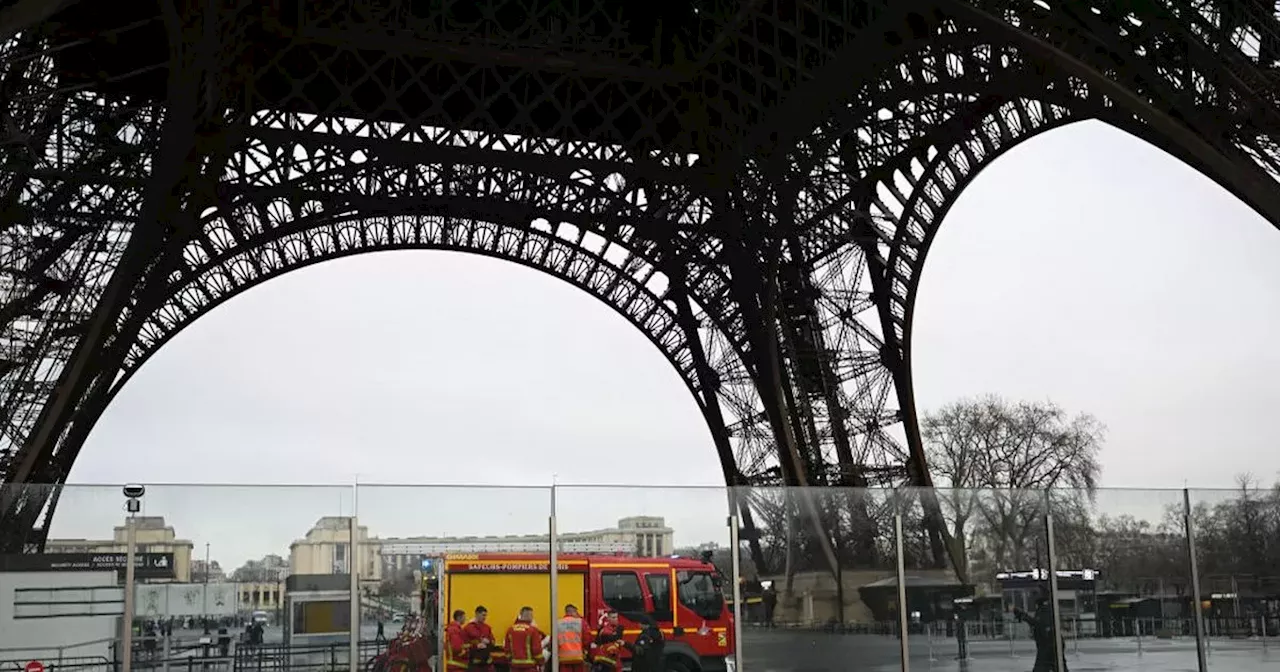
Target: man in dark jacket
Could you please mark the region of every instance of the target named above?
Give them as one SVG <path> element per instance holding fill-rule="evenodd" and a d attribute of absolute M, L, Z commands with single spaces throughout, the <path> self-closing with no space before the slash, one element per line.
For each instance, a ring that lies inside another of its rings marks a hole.
<path fill-rule="evenodd" d="M 1031 628 L 1032 636 L 1036 646 L 1036 655 L 1032 672 L 1068 672 L 1064 666 L 1059 670 L 1057 647 L 1055 645 L 1055 627 L 1051 604 L 1047 598 L 1042 597 L 1037 600 L 1035 615 L 1029 615 L 1018 607 L 1013 610 L 1016 618 L 1028 624 Z"/>
<path fill-rule="evenodd" d="M 649 616 L 641 614 L 634 618 L 641 626 L 641 631 L 631 648 L 633 654 L 631 672 L 664 672 L 664 654 L 665 642 L 661 631 L 653 620 Z"/>

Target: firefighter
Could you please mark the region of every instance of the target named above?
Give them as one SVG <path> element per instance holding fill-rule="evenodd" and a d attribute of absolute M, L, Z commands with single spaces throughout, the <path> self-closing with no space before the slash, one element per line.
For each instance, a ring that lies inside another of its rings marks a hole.
<path fill-rule="evenodd" d="M 618 621 L 617 612 L 611 609 L 607 609 L 600 615 L 599 626 L 591 647 L 591 672 L 622 672 L 621 654 L 626 647 Z"/>
<path fill-rule="evenodd" d="M 477 606 L 474 612 L 474 618 L 463 626 L 463 631 L 470 670 L 486 672 L 495 672 L 492 656 L 495 646 L 492 629 L 486 621 L 488 610 L 482 606 Z"/>
<path fill-rule="evenodd" d="M 508 656 L 508 663 L 512 672 L 530 672 L 541 669 L 543 664 L 542 651 L 543 635 L 533 622 L 533 609 L 526 606 L 522 607 L 516 620 L 507 630 L 504 637 L 504 649 Z"/>
<path fill-rule="evenodd" d="M 585 640 L 584 633 L 584 623 L 575 605 L 570 604 L 565 607 L 564 615 L 558 624 L 557 645 L 559 664 L 559 672 L 586 672 L 584 653 Z"/>
<path fill-rule="evenodd" d="M 465 618 L 465 611 L 459 609 L 453 612 L 451 620 L 446 626 L 444 632 L 445 639 L 444 646 L 445 663 L 444 667 L 446 671 L 459 670 L 468 670 L 467 646 L 466 638 L 462 631 Z"/>

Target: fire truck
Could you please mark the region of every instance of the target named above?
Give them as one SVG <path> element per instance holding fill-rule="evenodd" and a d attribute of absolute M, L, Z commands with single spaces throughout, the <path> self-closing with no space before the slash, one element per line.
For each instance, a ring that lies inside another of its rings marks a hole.
<path fill-rule="evenodd" d="M 711 562 L 709 557 L 634 557 L 626 545 L 588 542 L 561 542 L 557 562 L 556 606 L 552 610 L 548 544 L 532 542 L 482 542 L 464 545 L 425 543 L 387 544 L 382 553 L 423 557 L 422 589 L 419 600 L 422 612 L 432 623 L 436 632 L 454 610 L 463 610 L 470 618 L 478 605 L 487 608 L 489 621 L 499 641 L 524 605 L 534 608 L 535 621 L 549 634 L 551 624 L 562 616 L 566 605 L 577 605 L 592 637 L 602 613 L 610 608 L 618 613 L 625 640 L 632 643 L 641 630 L 637 617 L 648 616 L 664 634 L 667 672 L 733 672 L 735 642 L 732 612 L 722 592 L 730 585 Z"/>

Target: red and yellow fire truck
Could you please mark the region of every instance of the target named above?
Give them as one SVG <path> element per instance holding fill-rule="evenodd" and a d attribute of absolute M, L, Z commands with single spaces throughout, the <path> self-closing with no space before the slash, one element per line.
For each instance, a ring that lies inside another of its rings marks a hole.
<path fill-rule="evenodd" d="M 423 604 L 435 604 L 445 619 L 455 610 L 463 610 L 470 618 L 477 606 L 484 606 L 497 638 L 515 619 L 521 607 L 533 607 L 536 621 L 547 632 L 562 615 L 567 604 L 576 605 L 593 634 L 601 614 L 610 608 L 618 612 L 625 639 L 630 642 L 641 632 L 636 617 L 646 614 L 661 630 L 665 640 L 666 669 L 670 672 L 719 672 L 733 669 L 734 634 L 732 613 L 723 594 L 730 584 L 707 558 L 663 557 L 637 557 L 621 554 L 621 548 L 594 548 L 605 544 L 565 543 L 566 553 L 557 557 L 557 589 L 555 610 L 551 608 L 549 553 L 494 552 L 502 547 L 471 553 L 445 553 L 439 559 L 438 585 L 424 586 Z"/>

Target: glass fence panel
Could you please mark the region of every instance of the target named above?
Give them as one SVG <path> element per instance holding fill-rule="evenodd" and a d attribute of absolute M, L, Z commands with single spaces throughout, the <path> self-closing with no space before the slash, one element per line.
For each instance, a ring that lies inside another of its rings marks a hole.
<path fill-rule="evenodd" d="M 1206 632 L 1206 654 L 1210 670 L 1247 672 L 1256 669 L 1275 669 L 1280 659 L 1280 483 L 1269 487 L 1245 480 L 1240 488 L 1232 490 L 1193 490 L 1189 492 L 1201 596 L 1201 612 Z"/>
<path fill-rule="evenodd" d="M 893 491 L 832 488 L 738 488 L 734 491 L 744 513 L 739 551 L 744 601 L 742 652 L 746 669 L 834 671 L 899 669 L 901 662 L 898 620 L 897 562 L 894 514 L 898 506 Z"/>
<path fill-rule="evenodd" d="M 354 491 L 350 486 L 217 486 L 161 485 L 147 487 L 135 524 L 139 547 L 146 552 L 161 552 L 172 543 L 177 571 L 173 582 L 145 580 L 138 589 L 135 628 L 142 636 L 134 648 L 134 658 L 167 660 L 192 666 L 221 658 L 213 667 L 247 667 L 287 660 L 292 667 L 304 669 L 349 669 L 352 657 L 352 572 L 358 572 L 360 560 L 353 551 L 363 529 L 353 533 Z"/>
<path fill-rule="evenodd" d="M 38 661 L 47 669 L 79 659 L 90 669 L 103 659 L 118 667 L 128 655 L 134 668 L 231 669 L 261 659 L 279 661 L 288 658 L 295 668 L 336 669 L 350 661 L 351 587 L 342 551 L 350 548 L 351 487 L 284 487 L 147 485 L 131 511 L 121 486 L 61 486 L 42 553 L 6 557 L 8 571 L 0 573 L 4 594 L 16 596 L 0 618 L 0 660 Z M 124 629 L 126 557 L 131 540 L 135 556 L 133 618 L 127 637 Z"/>
<path fill-rule="evenodd" d="M 362 485 L 357 486 L 359 522 L 369 532 L 361 543 L 368 570 L 361 578 L 362 653 L 367 669 L 408 669 L 449 668 L 437 665 L 441 653 L 464 667 L 467 662 L 503 665 L 542 655 L 543 641 L 530 627 L 549 633 L 553 597 L 549 567 L 552 496 L 550 488 L 506 487 Z M 568 574 L 558 580 L 561 585 L 574 577 Z"/>
<path fill-rule="evenodd" d="M 51 668 L 62 666 L 105 666 L 117 659 L 123 610 L 123 574 L 125 545 L 123 536 L 124 500 L 119 486 L 51 486 L 29 485 L 0 487 L 0 511 L 4 512 L 6 527 L 0 532 L 5 548 L 0 570 L 0 669 L 22 670 L 33 660 Z M 55 505 L 52 523 L 47 526 L 49 507 Z"/>
<path fill-rule="evenodd" d="M 1051 492 L 1058 577 L 1058 598 L 1068 665 L 1112 669 L 1147 666 L 1156 669 L 1197 669 L 1191 576 L 1182 515 L 1182 491 L 1173 490 L 1104 489 L 1090 492 L 1065 489 Z"/>
<path fill-rule="evenodd" d="M 607 633 L 614 627 L 601 617 L 610 609 L 618 614 L 616 626 L 631 649 L 620 653 L 625 660 L 663 658 L 669 670 L 723 670 L 735 647 L 731 605 L 733 586 L 731 532 L 729 526 L 729 494 L 726 488 L 706 487 L 669 488 L 560 486 L 556 487 L 556 516 L 560 542 L 568 557 L 581 557 L 585 583 L 562 581 L 561 611 L 570 601 L 583 610 L 590 636 L 599 644 L 591 650 L 597 655 L 613 656 Z M 664 644 L 659 648 L 645 643 L 653 634 L 643 632 L 651 627 L 661 633 Z"/>
<path fill-rule="evenodd" d="M 1044 579 L 1049 560 L 1045 528 L 1046 492 L 1011 489 L 903 489 L 904 525 L 904 559 L 910 616 L 910 655 L 916 665 L 964 664 L 974 672 L 1030 668 L 1038 653 L 1029 622 L 1041 616 L 1036 609 L 1039 597 L 1049 594 Z"/>

